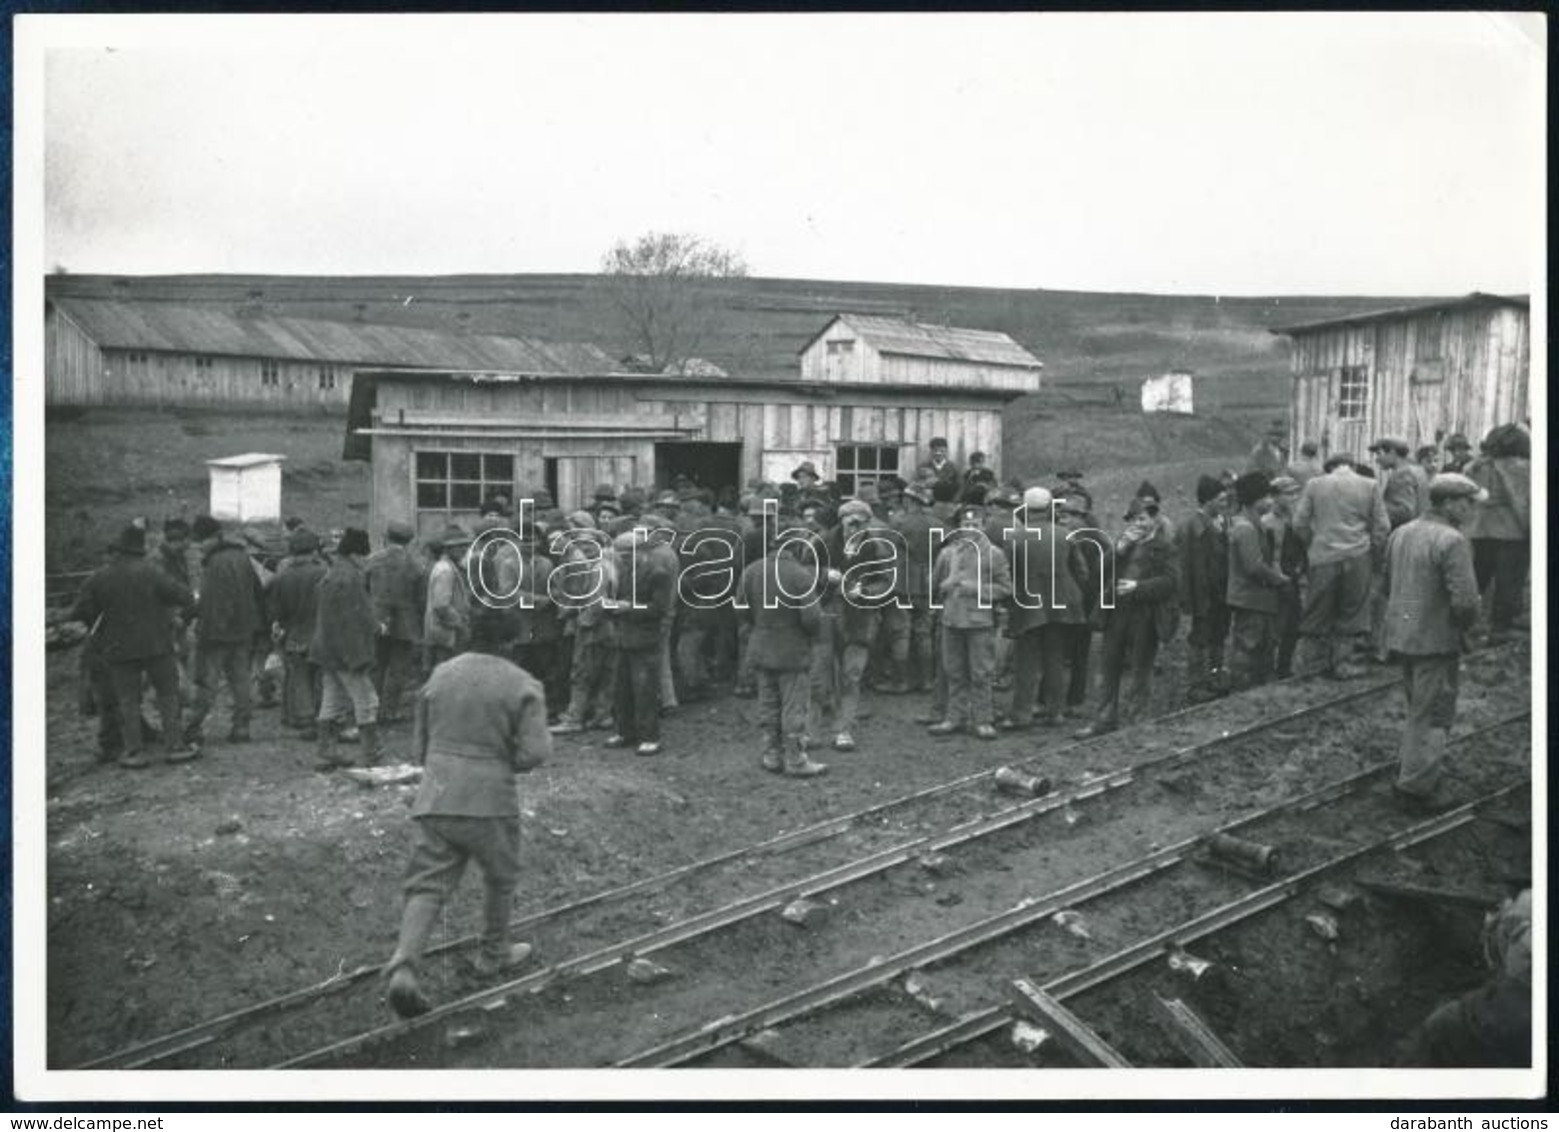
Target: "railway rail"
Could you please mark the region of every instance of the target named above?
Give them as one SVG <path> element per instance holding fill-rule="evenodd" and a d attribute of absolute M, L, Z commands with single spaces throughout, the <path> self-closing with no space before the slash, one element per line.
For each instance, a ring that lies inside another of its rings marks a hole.
<path fill-rule="evenodd" d="M 1206 730 L 1229 700 L 1179 711 L 1154 721 L 1149 740 L 1132 748 L 1147 755 L 1132 764 L 1089 777 L 1054 794 L 989 812 L 991 767 L 660 874 L 522 916 L 514 922 L 517 929 L 541 928 L 593 910 L 621 905 L 636 896 L 658 893 L 729 866 L 779 857 L 855 834 L 850 848 L 859 848 L 862 837 L 887 844 L 723 905 L 679 917 L 670 924 L 612 940 L 518 979 L 463 996 L 419 1020 L 378 1027 L 280 1063 L 279 1068 L 315 1064 L 397 1038 L 458 1014 L 584 976 L 694 940 L 768 912 L 798 897 L 815 897 L 923 857 L 995 834 L 1124 788 L 1151 771 L 1211 757 L 1239 743 L 1291 724 L 1307 722 L 1389 692 L 1399 681 L 1389 677 L 1314 700 L 1314 689 L 1287 682 L 1303 702 L 1280 715 L 1237 724 L 1202 742 L 1180 744 L 1185 728 Z M 206 1051 L 258 1024 L 297 1012 L 368 981 L 378 967 L 366 966 L 88 1062 L 80 1068 L 146 1067 Z M 885 818 L 932 803 L 943 804 L 929 816 L 941 820 L 941 828 L 902 838 Z M 1026 766 L 1043 759 L 1047 765 L 1082 748 L 1103 749 L 1134 733 L 1121 732 L 1096 740 L 1043 749 L 1017 763 Z M 448 954 L 472 943 L 467 937 L 440 944 L 432 954 Z M 966 810 L 949 814 L 946 802 L 960 799 Z"/>

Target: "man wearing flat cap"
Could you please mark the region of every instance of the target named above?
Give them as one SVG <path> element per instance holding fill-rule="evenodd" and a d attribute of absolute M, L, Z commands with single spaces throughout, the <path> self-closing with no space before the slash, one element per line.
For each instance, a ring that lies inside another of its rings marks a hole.
<path fill-rule="evenodd" d="M 113 693 L 112 701 L 98 704 L 105 716 L 117 711 L 119 748 L 117 763 L 130 770 L 150 765 L 142 750 L 142 680 L 149 679 L 156 693 L 161 730 L 169 747 L 166 756 L 168 762 L 183 762 L 195 755 L 180 739 L 180 696 L 169 621 L 172 611 L 193 609 L 195 599 L 189 590 L 146 561 L 145 529 L 132 525 L 123 529 L 113 548 L 113 560 L 88 578 L 70 615 L 71 619 L 88 625 L 97 658 L 106 666 Z"/>
<path fill-rule="evenodd" d="M 308 658 L 321 670 L 322 692 L 317 722 L 319 753 L 316 769 L 324 771 L 352 762 L 337 755 L 335 741 L 342 722 L 351 716 L 361 737 L 361 757 L 363 765 L 372 767 L 379 761 L 378 700 L 372 681 L 377 625 L 362 566 L 371 552 L 367 532 L 356 527 L 345 530 L 327 573 L 318 586 L 318 610 Z"/>
<path fill-rule="evenodd" d="M 1339 452 L 1326 459 L 1322 473 L 1305 484 L 1294 512 L 1293 529 L 1307 547 L 1307 584 L 1300 627 L 1300 666 L 1305 673 L 1318 671 L 1342 680 L 1362 673 L 1347 662 L 1351 646 L 1369 629 L 1368 610 L 1373 558 L 1383 551 L 1390 524 L 1376 484 L 1353 469 L 1353 456 Z"/>
<path fill-rule="evenodd" d="M 938 503 L 955 504 L 960 496 L 962 487 L 962 477 L 958 468 L 949 458 L 949 448 L 947 440 L 942 437 L 933 437 L 929 442 L 930 454 L 929 466 L 932 479 L 932 494 Z"/>
<path fill-rule="evenodd" d="M 1472 459 L 1472 451 L 1470 443 L 1466 435 L 1460 432 L 1449 434 L 1445 441 L 1445 453 L 1440 471 L 1463 473 Z"/>
<path fill-rule="evenodd" d="M 391 724 L 403 719 L 403 700 L 420 640 L 426 600 L 424 572 L 421 565 L 410 551 L 415 532 L 408 523 L 395 519 L 387 524 L 385 544 L 367 560 L 365 571 L 377 626 L 376 652 L 372 681 L 380 701 L 380 723 Z"/>
<path fill-rule="evenodd" d="M 1430 484 L 1430 512 L 1400 527 L 1390 537 L 1386 552 L 1388 591 L 1385 644 L 1402 670 L 1407 710 L 1400 751 L 1400 769 L 1395 786 L 1398 797 L 1409 810 L 1430 811 L 1444 808 L 1450 801 L 1441 781 L 1449 730 L 1454 723 L 1460 660 L 1467 632 L 1476 622 L 1480 603 L 1470 544 L 1462 532 L 1488 493 L 1474 481 L 1457 473 L 1441 473 Z"/>
<path fill-rule="evenodd" d="M 451 522 L 437 538 L 428 540 L 429 551 L 435 557 L 427 579 L 427 594 L 423 625 L 423 640 L 426 653 L 426 664 L 429 670 L 465 650 L 469 633 L 470 597 L 467 580 L 463 577 L 462 562 L 473 540 L 460 525 Z"/>
<path fill-rule="evenodd" d="M 1390 525 L 1393 530 L 1420 516 L 1426 508 L 1428 479 L 1422 468 L 1410 461 L 1411 449 L 1404 440 L 1388 437 L 1378 439 L 1369 449 L 1381 471 L 1381 492 Z"/>

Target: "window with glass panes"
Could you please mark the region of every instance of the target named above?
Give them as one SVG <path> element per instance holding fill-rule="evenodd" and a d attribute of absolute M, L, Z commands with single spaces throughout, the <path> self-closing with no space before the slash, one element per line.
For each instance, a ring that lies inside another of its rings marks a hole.
<path fill-rule="evenodd" d="M 1343 420 L 1364 419 L 1366 415 L 1368 392 L 1368 370 L 1366 366 L 1346 366 L 1340 368 L 1337 408 L 1337 418 Z"/>
<path fill-rule="evenodd" d="M 837 448 L 836 479 L 842 492 L 853 495 L 861 483 L 875 483 L 882 477 L 898 473 L 900 449 L 896 446 L 842 445 Z"/>
<path fill-rule="evenodd" d="M 452 514 L 458 512 L 478 512 L 485 499 L 495 494 L 502 494 L 512 499 L 514 494 L 514 456 L 507 454 L 460 452 L 418 451 L 416 455 L 416 504 L 419 511 Z"/>

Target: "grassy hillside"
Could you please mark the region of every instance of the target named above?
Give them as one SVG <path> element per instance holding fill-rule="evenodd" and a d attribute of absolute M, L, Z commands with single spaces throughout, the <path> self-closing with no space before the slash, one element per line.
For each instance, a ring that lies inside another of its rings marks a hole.
<path fill-rule="evenodd" d="M 1133 393 L 1139 379 L 1182 365 L 1204 378 L 1197 395 L 1210 409 L 1280 407 L 1287 399 L 1287 345 L 1267 328 L 1401 303 L 1402 298 L 1233 298 L 1092 293 L 753 278 L 723 282 L 709 292 L 716 331 L 698 352 L 734 372 L 753 376 L 795 373 L 797 352 L 834 312 L 849 311 L 907 316 L 926 321 L 1006 331 L 1046 363 L 1046 384 L 1061 391 L 1120 383 Z M 615 354 L 627 353 L 632 345 L 618 334 L 610 311 L 589 275 L 388 277 L 165 276 L 124 278 L 70 275 L 49 277 L 50 290 L 98 297 L 118 295 L 239 305 L 256 292 L 265 310 L 279 314 L 596 342 Z"/>

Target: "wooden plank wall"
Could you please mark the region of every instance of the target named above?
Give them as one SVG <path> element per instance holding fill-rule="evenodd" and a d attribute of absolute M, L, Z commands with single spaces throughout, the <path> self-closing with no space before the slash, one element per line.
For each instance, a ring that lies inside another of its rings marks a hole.
<path fill-rule="evenodd" d="M 1494 426 L 1530 417 L 1530 321 L 1527 311 L 1506 307 L 1465 309 L 1303 335 L 1294 341 L 1293 370 L 1296 378 L 1293 405 L 1295 437 L 1323 441 L 1323 451 L 1350 451 L 1359 456 L 1375 437 L 1396 434 L 1413 446 L 1435 442 L 1437 433 L 1465 432 L 1475 443 Z M 1362 364 L 1370 367 L 1371 395 L 1364 423 L 1335 421 L 1336 367 Z"/>
<path fill-rule="evenodd" d="M 45 400 L 47 404 L 76 406 L 99 405 L 105 403 L 102 377 L 103 358 L 95 343 L 66 315 L 50 303 L 46 308 L 45 331 Z"/>

